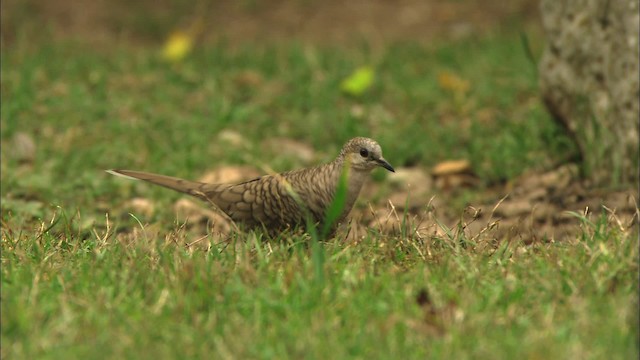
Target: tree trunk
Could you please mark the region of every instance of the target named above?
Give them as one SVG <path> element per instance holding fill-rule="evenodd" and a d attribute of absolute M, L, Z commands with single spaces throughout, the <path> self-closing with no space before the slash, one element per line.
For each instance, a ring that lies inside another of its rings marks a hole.
<path fill-rule="evenodd" d="M 608 184 L 638 180 L 639 132 L 639 104 L 640 100 L 639 75 L 640 0 L 541 0 L 542 19 L 548 42 L 539 66 L 541 93 L 549 110 L 568 132 L 578 146 L 582 156 L 584 174 L 598 184 Z"/>

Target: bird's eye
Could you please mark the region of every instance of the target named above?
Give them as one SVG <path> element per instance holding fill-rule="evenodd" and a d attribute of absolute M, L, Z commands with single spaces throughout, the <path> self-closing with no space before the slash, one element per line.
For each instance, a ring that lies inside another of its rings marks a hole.
<path fill-rule="evenodd" d="M 368 150 L 364 148 L 361 148 L 360 150 L 360 154 L 363 158 L 367 158 L 369 154 L 368 155 Z"/>

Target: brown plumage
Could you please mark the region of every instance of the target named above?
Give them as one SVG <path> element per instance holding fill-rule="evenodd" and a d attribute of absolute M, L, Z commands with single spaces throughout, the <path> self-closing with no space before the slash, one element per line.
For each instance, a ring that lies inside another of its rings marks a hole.
<path fill-rule="evenodd" d="M 345 144 L 336 159 L 329 163 L 316 167 L 263 176 L 252 180 L 236 184 L 210 184 L 150 173 L 127 170 L 108 170 L 110 174 L 146 181 L 197 197 L 214 205 L 229 216 L 235 222 L 250 228 L 263 227 L 272 232 L 279 232 L 288 228 L 305 227 L 307 212 L 316 223 L 322 223 L 328 208 L 332 202 L 342 174 L 346 170 L 347 182 L 346 204 L 336 222 L 343 221 L 352 208 L 364 182 L 372 170 L 379 166 L 393 172 L 391 165 L 383 158 L 380 146 L 372 139 L 358 137 L 350 140 Z"/>

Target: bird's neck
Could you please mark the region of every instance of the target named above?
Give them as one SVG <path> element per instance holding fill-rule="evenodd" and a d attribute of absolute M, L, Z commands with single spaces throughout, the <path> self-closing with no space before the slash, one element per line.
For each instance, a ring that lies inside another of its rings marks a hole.
<path fill-rule="evenodd" d="M 334 171 L 335 180 L 333 178 L 334 188 L 336 191 L 340 183 L 341 176 L 346 176 L 347 185 L 346 201 L 343 210 L 343 218 L 350 212 L 359 194 L 364 183 L 367 179 L 370 173 L 370 170 L 362 170 L 352 167 L 348 162 L 343 159 L 339 159 L 332 165 L 341 170 L 339 171 Z"/>

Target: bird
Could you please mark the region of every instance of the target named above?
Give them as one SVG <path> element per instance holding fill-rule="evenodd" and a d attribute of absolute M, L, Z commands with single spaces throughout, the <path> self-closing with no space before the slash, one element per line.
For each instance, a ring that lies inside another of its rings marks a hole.
<path fill-rule="evenodd" d="M 301 228 L 306 231 L 310 219 L 315 225 L 324 226 L 328 210 L 334 199 L 341 182 L 346 180 L 346 193 L 341 211 L 330 226 L 333 232 L 338 224 L 342 222 L 350 212 L 369 174 L 376 168 L 381 167 L 391 172 L 396 172 L 383 156 L 381 147 L 375 140 L 363 137 L 355 137 L 346 142 L 336 158 L 332 161 L 319 166 L 280 173 L 266 175 L 247 181 L 234 184 L 215 184 L 192 181 L 174 177 L 139 171 L 115 169 L 105 170 L 110 174 L 136 180 L 141 180 L 194 196 L 207 202 L 226 214 L 235 223 L 248 229 L 261 228 L 272 234 L 277 234 L 290 229 Z"/>

